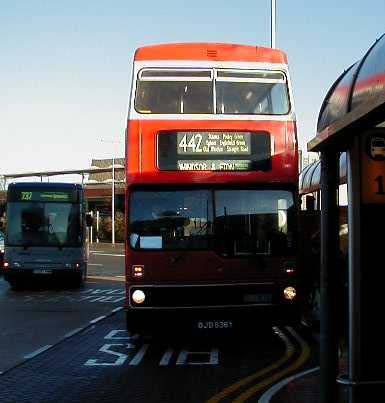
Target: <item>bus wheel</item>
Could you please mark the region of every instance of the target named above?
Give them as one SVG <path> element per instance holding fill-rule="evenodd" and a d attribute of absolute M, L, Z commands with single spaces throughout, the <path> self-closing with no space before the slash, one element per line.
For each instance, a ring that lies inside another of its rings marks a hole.
<path fill-rule="evenodd" d="M 19 281 L 15 280 L 8 280 L 8 281 L 10 285 L 11 289 L 16 291 L 22 289 L 23 284 Z"/>
<path fill-rule="evenodd" d="M 84 286 L 85 277 L 86 275 L 85 271 L 80 272 L 82 273 L 77 273 L 77 274 L 74 280 L 74 284 L 76 288 L 80 288 Z"/>
<path fill-rule="evenodd" d="M 133 311 L 129 309 L 126 312 L 126 323 L 127 331 L 131 333 L 142 333 L 145 329 L 145 322 L 142 315 L 144 312 Z"/>

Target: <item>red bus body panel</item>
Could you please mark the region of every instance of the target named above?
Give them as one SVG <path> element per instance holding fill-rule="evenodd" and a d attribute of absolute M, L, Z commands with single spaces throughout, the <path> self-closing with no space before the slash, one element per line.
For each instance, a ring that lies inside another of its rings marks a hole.
<path fill-rule="evenodd" d="M 180 120 L 176 121 L 160 120 L 134 120 L 128 122 L 128 134 L 129 142 L 127 146 L 127 172 L 126 179 L 128 185 L 139 184 L 191 184 L 195 183 L 218 184 L 284 183 L 296 184 L 298 180 L 298 157 L 295 126 L 293 122 L 255 121 L 214 121 Z M 272 158 L 272 169 L 267 172 L 258 171 L 254 172 L 186 171 L 179 171 L 171 172 L 158 170 L 157 163 L 156 147 L 157 135 L 160 131 L 197 131 L 201 130 L 218 131 L 232 131 L 269 132 L 274 138 L 274 154 Z"/>
<path fill-rule="evenodd" d="M 298 192 L 298 155 L 295 118 L 291 112 L 286 119 L 272 116 L 249 117 L 233 119 L 229 116 L 222 119 L 200 118 L 189 119 L 182 115 L 180 119 L 168 119 L 166 115 L 162 115 L 158 118 L 138 115 L 134 110 L 127 123 L 126 166 L 126 211 L 128 223 L 130 193 L 132 189 L 158 187 L 168 188 L 210 186 L 226 189 L 237 187 L 270 188 Z M 256 258 L 225 258 L 212 251 L 147 251 L 133 250 L 126 238 L 126 261 L 127 305 L 129 305 L 129 288 L 136 285 L 151 286 L 183 285 L 258 284 L 274 284 L 280 289 L 292 281 L 285 268 L 295 260 L 297 256 L 271 257 L 263 258 L 264 263 L 256 268 Z M 166 131 L 237 131 L 269 133 L 273 141 L 273 153 L 271 157 L 271 169 L 267 171 L 228 171 L 162 171 L 158 169 L 157 158 L 157 134 Z M 249 46 L 218 44 L 174 44 L 144 47 L 135 52 L 135 62 L 146 63 L 151 68 L 151 61 L 185 61 L 183 66 L 188 65 L 188 61 L 213 61 L 256 62 L 281 65 L 287 64 L 287 57 L 282 51 Z M 140 265 L 144 267 L 144 278 L 135 278 L 132 274 L 132 265 Z"/>
<path fill-rule="evenodd" d="M 287 57 L 285 53 L 280 50 L 276 49 L 242 45 L 232 44 L 210 43 L 196 43 L 186 44 L 183 43 L 179 44 L 169 44 L 149 46 L 141 48 L 136 51 L 134 61 L 168 60 L 211 61 L 215 60 L 217 61 L 260 62 L 282 64 L 287 64 Z"/>

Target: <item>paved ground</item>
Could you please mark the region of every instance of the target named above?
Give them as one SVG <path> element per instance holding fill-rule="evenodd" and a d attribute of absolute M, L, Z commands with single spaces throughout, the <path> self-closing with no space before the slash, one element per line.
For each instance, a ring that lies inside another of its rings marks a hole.
<path fill-rule="evenodd" d="M 107 280 L 124 282 L 125 267 L 124 248 L 124 244 L 117 244 L 113 245 L 105 243 L 93 243 L 90 247 L 90 257 L 88 269 L 88 274 L 90 278 L 103 278 Z"/>
<path fill-rule="evenodd" d="M 101 256 L 91 253 L 90 262 L 96 265 L 90 267 L 89 273 L 91 277 L 86 283 L 85 287 L 80 289 L 73 289 L 68 285 L 51 282 L 39 285 L 32 283 L 21 291 L 12 291 L 7 282 L 0 276 L 0 310 L 1 314 L 0 331 L 0 372 L 4 372 L 9 368 L 22 362 L 36 351 L 52 345 L 68 334 L 86 325 L 95 318 L 108 314 L 118 307 L 122 307 L 124 303 L 124 288 L 123 277 L 124 269 L 124 257 L 118 256 Z M 106 247 L 95 249 L 102 251 L 106 249 L 107 253 L 121 255 L 123 250 L 121 244 L 113 248 L 106 244 Z M 101 278 L 103 276 L 117 280 L 112 282 Z"/>
<path fill-rule="evenodd" d="M 262 382 L 268 382 L 272 372 L 288 368 L 300 355 L 300 349 L 291 333 L 284 329 L 281 336 L 272 333 L 261 336 L 257 333 L 225 335 L 220 333 L 209 337 L 198 332 L 190 333 L 179 332 L 164 337 L 156 336 L 143 337 L 126 332 L 124 312 L 121 311 L 89 328 L 83 332 L 57 345 L 21 366 L 10 371 L 0 377 L 0 401 L 5 403 L 42 402 L 179 402 L 235 402 L 252 401 L 259 396 Z M 288 350 L 283 338 L 289 338 L 294 347 L 292 359 L 285 363 L 283 359 Z"/>
<path fill-rule="evenodd" d="M 268 400 L 261 400 L 280 381 L 297 372 L 314 368 L 317 364 L 317 343 L 301 329 L 282 328 L 276 329 L 261 328 L 256 318 L 250 318 L 245 327 L 230 333 L 226 330 L 202 333 L 189 322 L 182 328 L 183 320 L 176 322 L 170 328 L 164 321 L 155 331 L 140 335 L 127 332 L 124 312 L 121 308 L 124 301 L 124 250 L 122 245 L 92 244 L 90 257 L 89 278 L 84 288 L 74 289 L 53 283 L 38 287 L 33 285 L 21 291 L 12 291 L 4 280 L 0 279 L 0 403 L 39 402 L 175 402 L 261 402 L 315 402 L 314 396 L 309 400 L 300 400 L 290 387 L 310 378 L 304 377 L 283 386 Z M 306 388 L 302 389 L 302 397 L 306 395 Z M 309 384 L 315 386 L 312 378 Z"/>

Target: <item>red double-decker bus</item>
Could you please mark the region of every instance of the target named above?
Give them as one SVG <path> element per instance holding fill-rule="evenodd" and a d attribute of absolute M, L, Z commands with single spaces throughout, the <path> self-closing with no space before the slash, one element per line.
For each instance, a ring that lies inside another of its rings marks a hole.
<path fill-rule="evenodd" d="M 190 316 L 198 328 L 231 328 L 241 312 L 254 312 L 254 321 L 266 316 L 271 322 L 297 313 L 296 219 L 298 182 L 298 156 L 295 117 L 286 55 L 278 50 L 251 46 L 203 43 L 191 44 L 168 44 L 140 48 L 135 52 L 126 145 L 126 200 L 127 222 L 126 254 L 127 324 L 129 329 L 149 323 L 158 318 L 166 319 L 171 312 Z"/>

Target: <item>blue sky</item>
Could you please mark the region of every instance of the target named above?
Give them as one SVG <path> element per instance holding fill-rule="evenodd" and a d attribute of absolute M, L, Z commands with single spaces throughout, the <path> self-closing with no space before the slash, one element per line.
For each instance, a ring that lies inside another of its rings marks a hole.
<path fill-rule="evenodd" d="M 184 2 L 174 0 L 152 1 L 74 1 L 0 0 L 1 9 L 0 18 L 0 174 L 36 170 L 87 168 L 93 158 L 106 158 L 114 154 L 121 157 L 124 153 L 124 131 L 126 120 L 132 56 L 136 47 L 158 43 L 194 41 L 223 42 L 268 46 L 270 42 L 270 0 L 210 1 L 197 0 Z M 277 0 L 277 47 L 287 52 L 291 71 L 298 123 L 299 144 L 303 147 L 314 134 L 319 108 L 327 90 L 338 75 L 353 62 L 361 57 L 368 47 L 384 32 L 385 2 L 381 0 L 358 1 L 354 0 L 339 2 L 328 0 L 317 2 L 301 0 Z M 118 142 L 108 144 L 100 139 Z"/>

